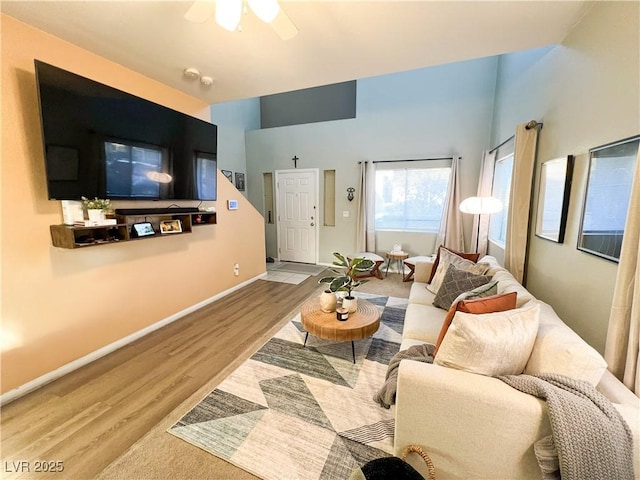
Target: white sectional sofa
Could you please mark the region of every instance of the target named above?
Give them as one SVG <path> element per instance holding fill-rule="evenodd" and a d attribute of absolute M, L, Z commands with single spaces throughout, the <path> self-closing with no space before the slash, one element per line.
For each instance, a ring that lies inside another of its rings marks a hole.
<path fill-rule="evenodd" d="M 438 479 L 451 478 L 476 479 L 510 479 L 543 478 L 535 457 L 532 444 L 551 433 L 545 402 L 514 389 L 496 378 L 432 364 L 403 360 L 399 366 L 395 416 L 395 454 L 399 456 L 408 445 L 417 444 L 426 450 L 435 465 Z M 489 275 L 498 282 L 498 293 L 517 292 L 517 308 L 533 302 L 540 303 L 540 310 L 538 334 L 524 373 L 557 373 L 588 381 L 613 402 L 631 428 L 634 436 L 635 470 L 636 478 L 640 478 L 640 451 L 638 445 L 640 425 L 640 400 L 608 371 L 603 357 L 562 322 L 551 307 L 536 299 L 489 255 L 478 261 L 490 263 Z M 417 264 L 405 320 L 401 350 L 422 343 L 436 343 L 446 311 L 432 306 L 434 294 L 426 289 L 432 262 Z M 410 462 L 427 478 L 427 470 L 419 458 Z"/>

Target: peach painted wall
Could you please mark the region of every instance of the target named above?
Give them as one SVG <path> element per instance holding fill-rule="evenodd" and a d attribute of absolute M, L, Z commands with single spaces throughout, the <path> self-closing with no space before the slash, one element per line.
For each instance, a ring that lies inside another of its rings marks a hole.
<path fill-rule="evenodd" d="M 1 327 L 2 353 L 1 392 L 5 393 L 77 359 L 265 272 L 265 243 L 262 217 L 218 171 L 218 225 L 196 227 L 192 234 L 74 250 L 51 247 L 49 225 L 62 223 L 61 204 L 47 198 L 33 59 L 38 59 L 194 116 L 209 120 L 209 106 L 203 102 L 2 14 L 1 19 L 2 74 L 1 201 Z M 230 198 L 239 200 L 240 210 L 230 212 L 224 207 Z M 233 276 L 233 265 L 240 264 L 240 277 Z"/>

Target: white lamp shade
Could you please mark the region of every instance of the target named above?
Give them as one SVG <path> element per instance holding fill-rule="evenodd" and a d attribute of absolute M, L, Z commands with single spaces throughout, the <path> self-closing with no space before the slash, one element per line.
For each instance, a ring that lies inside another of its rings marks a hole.
<path fill-rule="evenodd" d="M 267 23 L 271 23 L 277 15 L 280 9 L 279 5 L 277 0 L 248 0 L 248 3 L 251 9 L 258 18 Z"/>
<path fill-rule="evenodd" d="M 241 19 L 243 6 L 242 0 L 217 0 L 215 14 L 216 23 L 222 27 L 230 31 L 234 31 L 237 29 Z"/>
<path fill-rule="evenodd" d="M 492 197 L 469 197 L 461 202 L 459 207 L 461 212 L 472 214 L 490 214 L 498 212 L 502 209 L 502 203 L 499 199 Z"/>

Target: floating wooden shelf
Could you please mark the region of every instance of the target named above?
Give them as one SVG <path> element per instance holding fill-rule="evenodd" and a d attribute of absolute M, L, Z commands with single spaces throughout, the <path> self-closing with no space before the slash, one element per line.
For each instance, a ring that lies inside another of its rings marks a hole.
<path fill-rule="evenodd" d="M 117 225 L 89 226 L 50 225 L 52 243 L 54 247 L 72 249 L 124 242 L 134 240 L 144 240 L 152 238 L 167 237 L 191 233 L 193 226 L 213 225 L 217 223 L 216 212 L 198 212 L 182 214 L 158 213 L 127 215 L 117 215 Z M 151 222 L 157 234 L 138 238 L 131 236 L 132 224 L 140 222 Z M 161 234 L 159 223 L 164 220 L 180 220 L 182 232 L 178 233 Z"/>
<path fill-rule="evenodd" d="M 191 214 L 192 220 L 191 222 L 193 226 L 208 225 L 212 225 L 217 223 L 217 217 L 215 212 L 204 212 L 202 213 L 197 213 Z"/>

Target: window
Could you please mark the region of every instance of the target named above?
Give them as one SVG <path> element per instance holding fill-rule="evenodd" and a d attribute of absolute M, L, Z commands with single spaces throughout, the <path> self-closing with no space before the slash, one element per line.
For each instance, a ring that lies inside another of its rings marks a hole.
<path fill-rule="evenodd" d="M 375 229 L 381 231 L 438 232 L 439 230 L 451 172 L 450 161 L 445 162 L 450 166 L 443 166 L 442 161 L 429 161 L 430 167 L 424 167 L 388 168 L 380 167 L 376 170 L 375 187 Z"/>
<path fill-rule="evenodd" d="M 499 199 L 502 203 L 503 207 L 501 211 L 491 215 L 489 226 L 489 239 L 505 248 L 507 222 L 509 211 L 509 204 L 514 158 L 512 151 L 495 162 L 492 190 L 492 196 Z"/>

